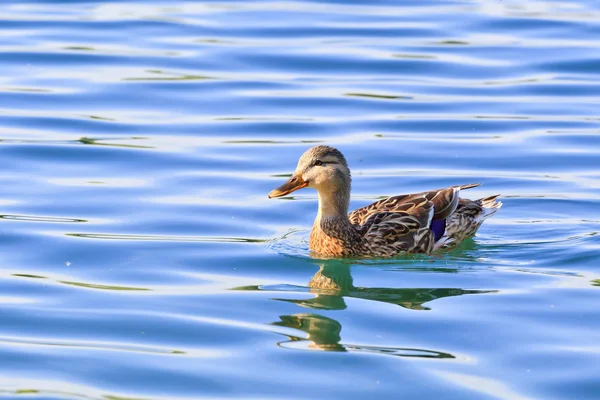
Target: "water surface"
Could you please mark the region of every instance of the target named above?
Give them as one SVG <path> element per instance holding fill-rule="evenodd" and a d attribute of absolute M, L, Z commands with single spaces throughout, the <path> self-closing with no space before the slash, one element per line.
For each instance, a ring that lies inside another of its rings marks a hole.
<path fill-rule="evenodd" d="M 51 0 L 7 2 L 0 16 L 0 313 L 0 397 L 42 399 L 109 399 L 290 398 L 597 399 L 600 395 L 598 361 L 600 354 L 600 168 L 600 5 L 594 1 L 397 1 L 204 2 Z M 342 149 L 353 171 L 353 208 L 384 196 L 482 181 L 483 185 L 467 193 L 474 198 L 503 193 L 504 208 L 481 228 L 477 238 L 446 254 L 381 261 L 322 261 L 309 258 L 306 241 L 316 210 L 316 192 L 301 191 L 286 199 L 268 200 L 266 194 L 292 172 L 299 154 L 318 142 Z"/>

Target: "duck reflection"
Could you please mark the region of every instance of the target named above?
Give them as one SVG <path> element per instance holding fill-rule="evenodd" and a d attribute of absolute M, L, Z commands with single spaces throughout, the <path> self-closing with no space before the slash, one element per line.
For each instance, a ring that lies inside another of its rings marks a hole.
<path fill-rule="evenodd" d="M 297 314 L 289 316 L 281 316 L 280 321 L 272 323 L 273 325 L 296 329 L 300 330 L 308 334 L 308 338 L 302 338 L 297 336 L 287 335 L 289 340 L 277 342 L 279 346 L 284 347 L 302 348 L 304 346 L 310 349 L 325 351 L 352 352 L 359 352 L 376 353 L 404 357 L 432 358 L 445 359 L 453 359 L 457 357 L 449 353 L 424 349 L 396 347 L 390 347 L 372 346 L 341 343 L 341 335 L 342 326 L 338 321 L 318 314 Z"/>
<path fill-rule="evenodd" d="M 273 300 L 296 304 L 301 307 L 316 310 L 343 310 L 347 308 L 346 299 L 354 298 L 394 304 L 410 310 L 431 310 L 424 304 L 440 298 L 472 294 L 490 293 L 495 291 L 469 290 L 454 288 L 377 288 L 355 287 L 351 273 L 351 265 L 340 260 L 328 260 L 319 265 L 319 270 L 311 279 L 308 284 L 309 291 L 315 296 L 307 299 L 271 298 Z M 327 351 L 358 351 L 408 357 L 433 358 L 456 358 L 452 354 L 433 350 L 397 347 L 380 347 L 342 343 L 341 337 L 342 325 L 338 320 L 313 312 L 306 312 L 290 315 L 279 316 L 280 321 L 272 322 L 272 325 L 295 329 L 305 332 L 308 337 L 303 337 L 286 334 L 288 339 L 277 344 L 283 347 L 306 348 Z M 239 290 L 270 290 L 256 286 L 235 288 Z"/>
<path fill-rule="evenodd" d="M 320 264 L 320 269 L 312 278 L 308 284 L 311 293 L 315 294 L 314 298 L 298 300 L 282 299 L 274 299 L 279 301 L 291 302 L 303 307 L 328 310 L 342 310 L 346 308 L 345 298 L 355 298 L 383 302 L 398 305 L 404 308 L 415 310 L 431 310 L 423 304 L 442 298 L 471 294 L 478 294 L 489 293 L 495 291 L 467 290 L 456 288 L 376 288 L 354 287 L 349 264 L 338 262 Z"/>
<path fill-rule="evenodd" d="M 331 351 L 346 351 L 345 346 L 340 344 L 341 336 L 340 337 L 342 326 L 338 321 L 318 314 L 297 314 L 280 316 L 280 321 L 272 323 L 273 325 L 297 329 L 307 333 L 310 341 L 308 347 L 312 349 L 317 349 Z M 290 342 L 306 341 L 306 339 L 293 336 L 288 336 Z M 284 345 L 288 342 L 280 342 L 279 345 Z"/>

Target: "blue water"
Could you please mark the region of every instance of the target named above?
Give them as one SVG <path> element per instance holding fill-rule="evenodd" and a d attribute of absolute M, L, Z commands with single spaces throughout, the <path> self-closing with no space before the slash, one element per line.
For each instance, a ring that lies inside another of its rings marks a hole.
<path fill-rule="evenodd" d="M 0 16 L 0 386 L 0 397 L 36 399 L 152 399 L 249 398 L 600 399 L 600 1 L 481 0 L 477 1 L 387 1 L 209 2 L 40 0 L 4 2 Z M 385 196 L 473 182 L 484 184 L 465 193 L 473 199 L 502 192 L 503 209 L 483 225 L 476 239 L 446 254 L 360 262 L 311 260 L 306 241 L 316 210 L 316 192 L 304 189 L 289 199 L 267 199 L 267 193 L 292 173 L 299 155 L 317 142 L 336 146 L 346 155 L 353 173 L 353 209 Z M 310 281 L 330 283 L 329 288 L 309 287 Z"/>

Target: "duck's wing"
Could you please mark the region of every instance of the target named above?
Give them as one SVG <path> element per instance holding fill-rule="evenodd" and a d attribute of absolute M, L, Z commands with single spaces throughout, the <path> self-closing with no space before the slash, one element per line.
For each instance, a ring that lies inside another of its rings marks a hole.
<path fill-rule="evenodd" d="M 358 209 L 349 214 L 350 222 L 356 225 L 364 225 L 372 215 L 384 212 L 389 212 L 394 213 L 403 212 L 412 215 L 418 215 L 420 209 L 429 202 L 433 203 L 434 214 L 432 218 L 437 220 L 444 219 L 451 215 L 457 208 L 459 201 L 459 191 L 479 186 L 481 184 L 467 184 L 429 191 L 420 193 L 394 196 L 383 199 L 364 207 Z"/>
<path fill-rule="evenodd" d="M 426 201 L 412 209 L 412 214 L 402 211 L 388 211 L 372 213 L 362 225 L 358 228 L 374 254 L 380 256 L 392 256 L 400 252 L 409 252 L 428 253 L 433 249 L 434 243 L 434 233 L 429 229 L 434 213 L 434 204 L 430 201 Z"/>

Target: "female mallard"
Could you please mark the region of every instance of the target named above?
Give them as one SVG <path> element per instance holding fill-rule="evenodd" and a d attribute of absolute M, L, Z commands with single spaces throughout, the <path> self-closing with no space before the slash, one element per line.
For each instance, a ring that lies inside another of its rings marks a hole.
<path fill-rule="evenodd" d="M 286 183 L 269 193 L 269 198 L 280 197 L 302 188 L 309 187 L 317 190 L 319 202 L 318 211 L 310 236 L 310 249 L 320 255 L 330 257 L 385 257 L 404 252 L 419 253 L 429 253 L 435 248 L 452 246 L 467 238 L 472 237 L 485 219 L 495 214 L 502 204 L 496 200 L 499 195 L 473 200 L 459 198 L 459 191 L 479 186 L 479 184 L 462 185 L 415 194 L 392 196 L 356 210 L 348 214 L 351 185 L 351 175 L 344 156 L 337 149 L 327 146 L 314 146 L 302 155 L 292 176 Z"/>

